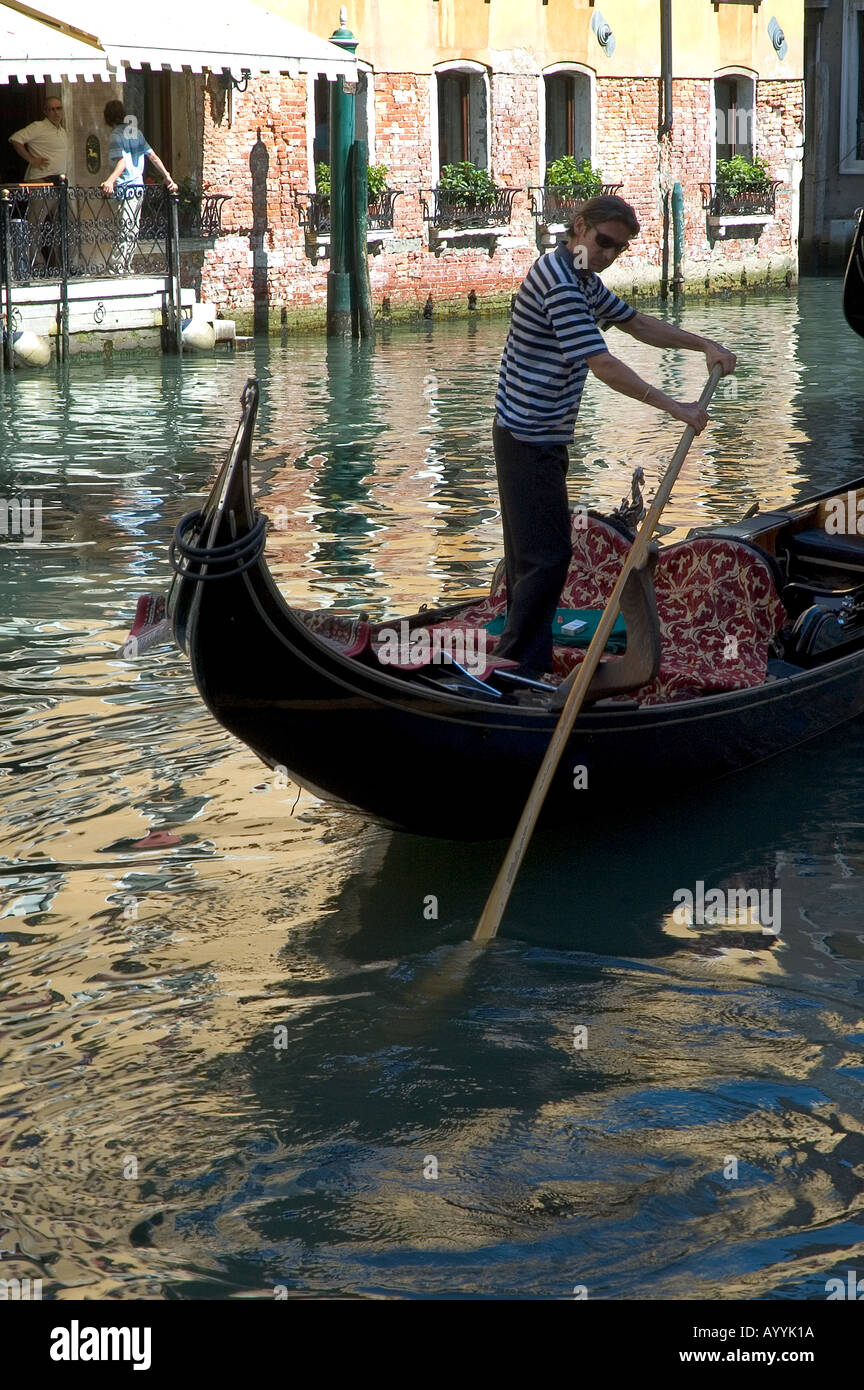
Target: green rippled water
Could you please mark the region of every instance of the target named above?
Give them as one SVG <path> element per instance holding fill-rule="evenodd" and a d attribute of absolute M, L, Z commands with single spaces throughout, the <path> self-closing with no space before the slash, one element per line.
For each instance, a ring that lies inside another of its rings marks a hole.
<path fill-rule="evenodd" d="M 864 1261 L 862 1081 L 864 1074 L 864 737 L 860 723 L 700 797 L 661 799 L 633 770 L 618 831 L 538 836 L 520 877 L 502 938 L 482 955 L 465 946 L 505 846 L 430 842 L 392 833 L 281 784 L 207 716 L 181 654 L 165 646 L 132 663 L 116 657 L 139 593 L 167 586 L 166 546 L 178 517 L 198 503 L 233 432 L 244 378 L 254 371 L 263 383 L 255 480 L 272 525 L 267 557 L 289 601 L 390 615 L 484 591 L 502 546 L 490 445 L 492 394 L 506 323 L 482 318 L 393 330 L 372 348 L 311 338 L 257 343 L 254 352 L 187 360 L 129 357 L 0 380 L 0 495 L 42 502 L 42 545 L 0 545 L 0 766 L 3 818 L 0 840 L 0 1277 L 41 1277 L 47 1298 L 239 1298 L 275 1296 L 562 1299 L 584 1285 L 592 1299 L 824 1299 L 826 1282 Z M 740 351 L 740 375 L 718 391 L 710 428 L 694 448 L 665 518 L 676 532 L 778 502 L 863 471 L 864 350 L 837 319 L 838 283 L 823 280 L 786 296 L 687 305 L 681 322 Z M 573 501 L 616 505 L 640 463 L 652 485 L 677 443 L 679 427 L 590 383 L 569 474 Z M 778 940 L 720 925 L 691 930 L 673 921 L 673 892 L 699 883 L 781 890 L 783 922 Z M 694 400 L 705 372 L 692 354 L 659 355 L 622 339 L 621 355 L 670 392 Z"/>

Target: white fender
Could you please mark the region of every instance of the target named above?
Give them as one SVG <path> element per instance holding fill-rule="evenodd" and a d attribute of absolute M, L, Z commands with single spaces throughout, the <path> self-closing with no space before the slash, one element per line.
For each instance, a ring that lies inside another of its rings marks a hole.
<path fill-rule="evenodd" d="M 13 349 L 16 360 L 26 365 L 39 366 L 46 366 L 51 360 L 51 344 L 48 338 L 26 330 L 13 332 Z"/>
<path fill-rule="evenodd" d="M 216 337 L 213 324 L 197 316 L 185 321 L 182 328 L 182 341 L 184 350 L 189 349 L 202 351 L 211 349 L 215 346 Z"/>

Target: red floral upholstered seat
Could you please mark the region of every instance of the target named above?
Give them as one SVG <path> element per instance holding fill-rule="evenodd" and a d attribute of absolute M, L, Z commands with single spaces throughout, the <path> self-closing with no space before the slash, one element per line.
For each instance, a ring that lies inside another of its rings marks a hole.
<path fill-rule="evenodd" d="M 729 539 L 702 537 L 661 548 L 654 578 L 662 640 L 661 668 L 655 681 L 638 693 L 642 704 L 652 704 L 757 686 L 765 681 L 769 646 L 787 617 L 778 595 L 770 563 L 747 545 Z"/>
<path fill-rule="evenodd" d="M 786 619 L 769 562 L 752 548 L 730 539 L 703 537 L 660 548 L 654 579 L 662 641 L 662 663 L 656 680 L 635 693 L 641 704 L 655 704 L 760 685 L 765 679 L 769 644 Z M 592 517 L 580 527 L 580 513 L 575 514 L 572 532 L 573 555 L 559 606 L 572 609 L 605 607 L 631 542 L 607 522 Z M 502 574 L 491 595 L 440 628 L 483 626 L 506 608 L 505 582 Z M 555 649 L 553 677 L 563 679 L 584 656 L 582 649 L 560 646 Z M 494 639 L 489 637 L 487 650 L 492 651 Z"/>

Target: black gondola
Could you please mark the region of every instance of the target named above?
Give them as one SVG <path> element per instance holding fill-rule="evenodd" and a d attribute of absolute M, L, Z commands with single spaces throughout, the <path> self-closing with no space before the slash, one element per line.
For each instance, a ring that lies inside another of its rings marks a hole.
<path fill-rule="evenodd" d="M 557 720 L 556 693 L 542 686 L 520 687 L 505 670 L 482 680 L 448 668 L 397 670 L 317 634 L 281 597 L 263 557 L 266 522 L 254 507 L 249 456 L 259 395 L 253 380 L 244 393 L 244 416 L 205 509 L 182 520 L 172 550 L 176 577 L 170 603 L 175 636 L 189 656 L 197 686 L 212 715 L 271 767 L 283 767 L 296 782 L 328 800 L 353 806 L 388 824 L 424 834 L 458 838 L 496 837 L 513 830 Z M 838 490 L 730 525 L 690 534 L 746 546 L 771 566 L 788 618 L 765 664 L 764 681 L 748 688 L 648 705 L 619 696 L 585 708 L 579 717 L 544 810 L 544 819 L 578 823 L 619 806 L 636 773 L 651 797 L 673 798 L 684 785 L 699 785 L 778 755 L 864 712 L 864 535 L 833 533 L 828 523 L 839 507 L 864 508 L 863 477 Z M 412 632 L 459 615 L 466 605 L 413 614 L 407 621 Z"/>
<path fill-rule="evenodd" d="M 864 338 L 864 208 L 857 210 L 857 226 L 844 280 L 843 293 L 843 304 L 844 314 L 849 325 L 855 332 Z"/>

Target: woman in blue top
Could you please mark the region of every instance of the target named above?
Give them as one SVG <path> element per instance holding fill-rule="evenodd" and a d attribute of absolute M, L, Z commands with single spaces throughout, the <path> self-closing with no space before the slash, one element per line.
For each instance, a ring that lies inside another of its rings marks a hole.
<path fill-rule="evenodd" d="M 100 185 L 103 193 L 116 199 L 116 209 L 120 227 L 116 246 L 109 259 L 108 268 L 115 273 L 125 274 L 129 272 L 138 236 L 144 187 L 144 164 L 147 157 L 162 175 L 169 192 L 177 192 L 177 185 L 138 127 L 137 119 L 132 115 L 127 115 L 120 100 L 111 100 L 104 107 L 104 120 L 111 129 L 109 145 L 109 160 L 113 162 L 112 172 Z"/>

